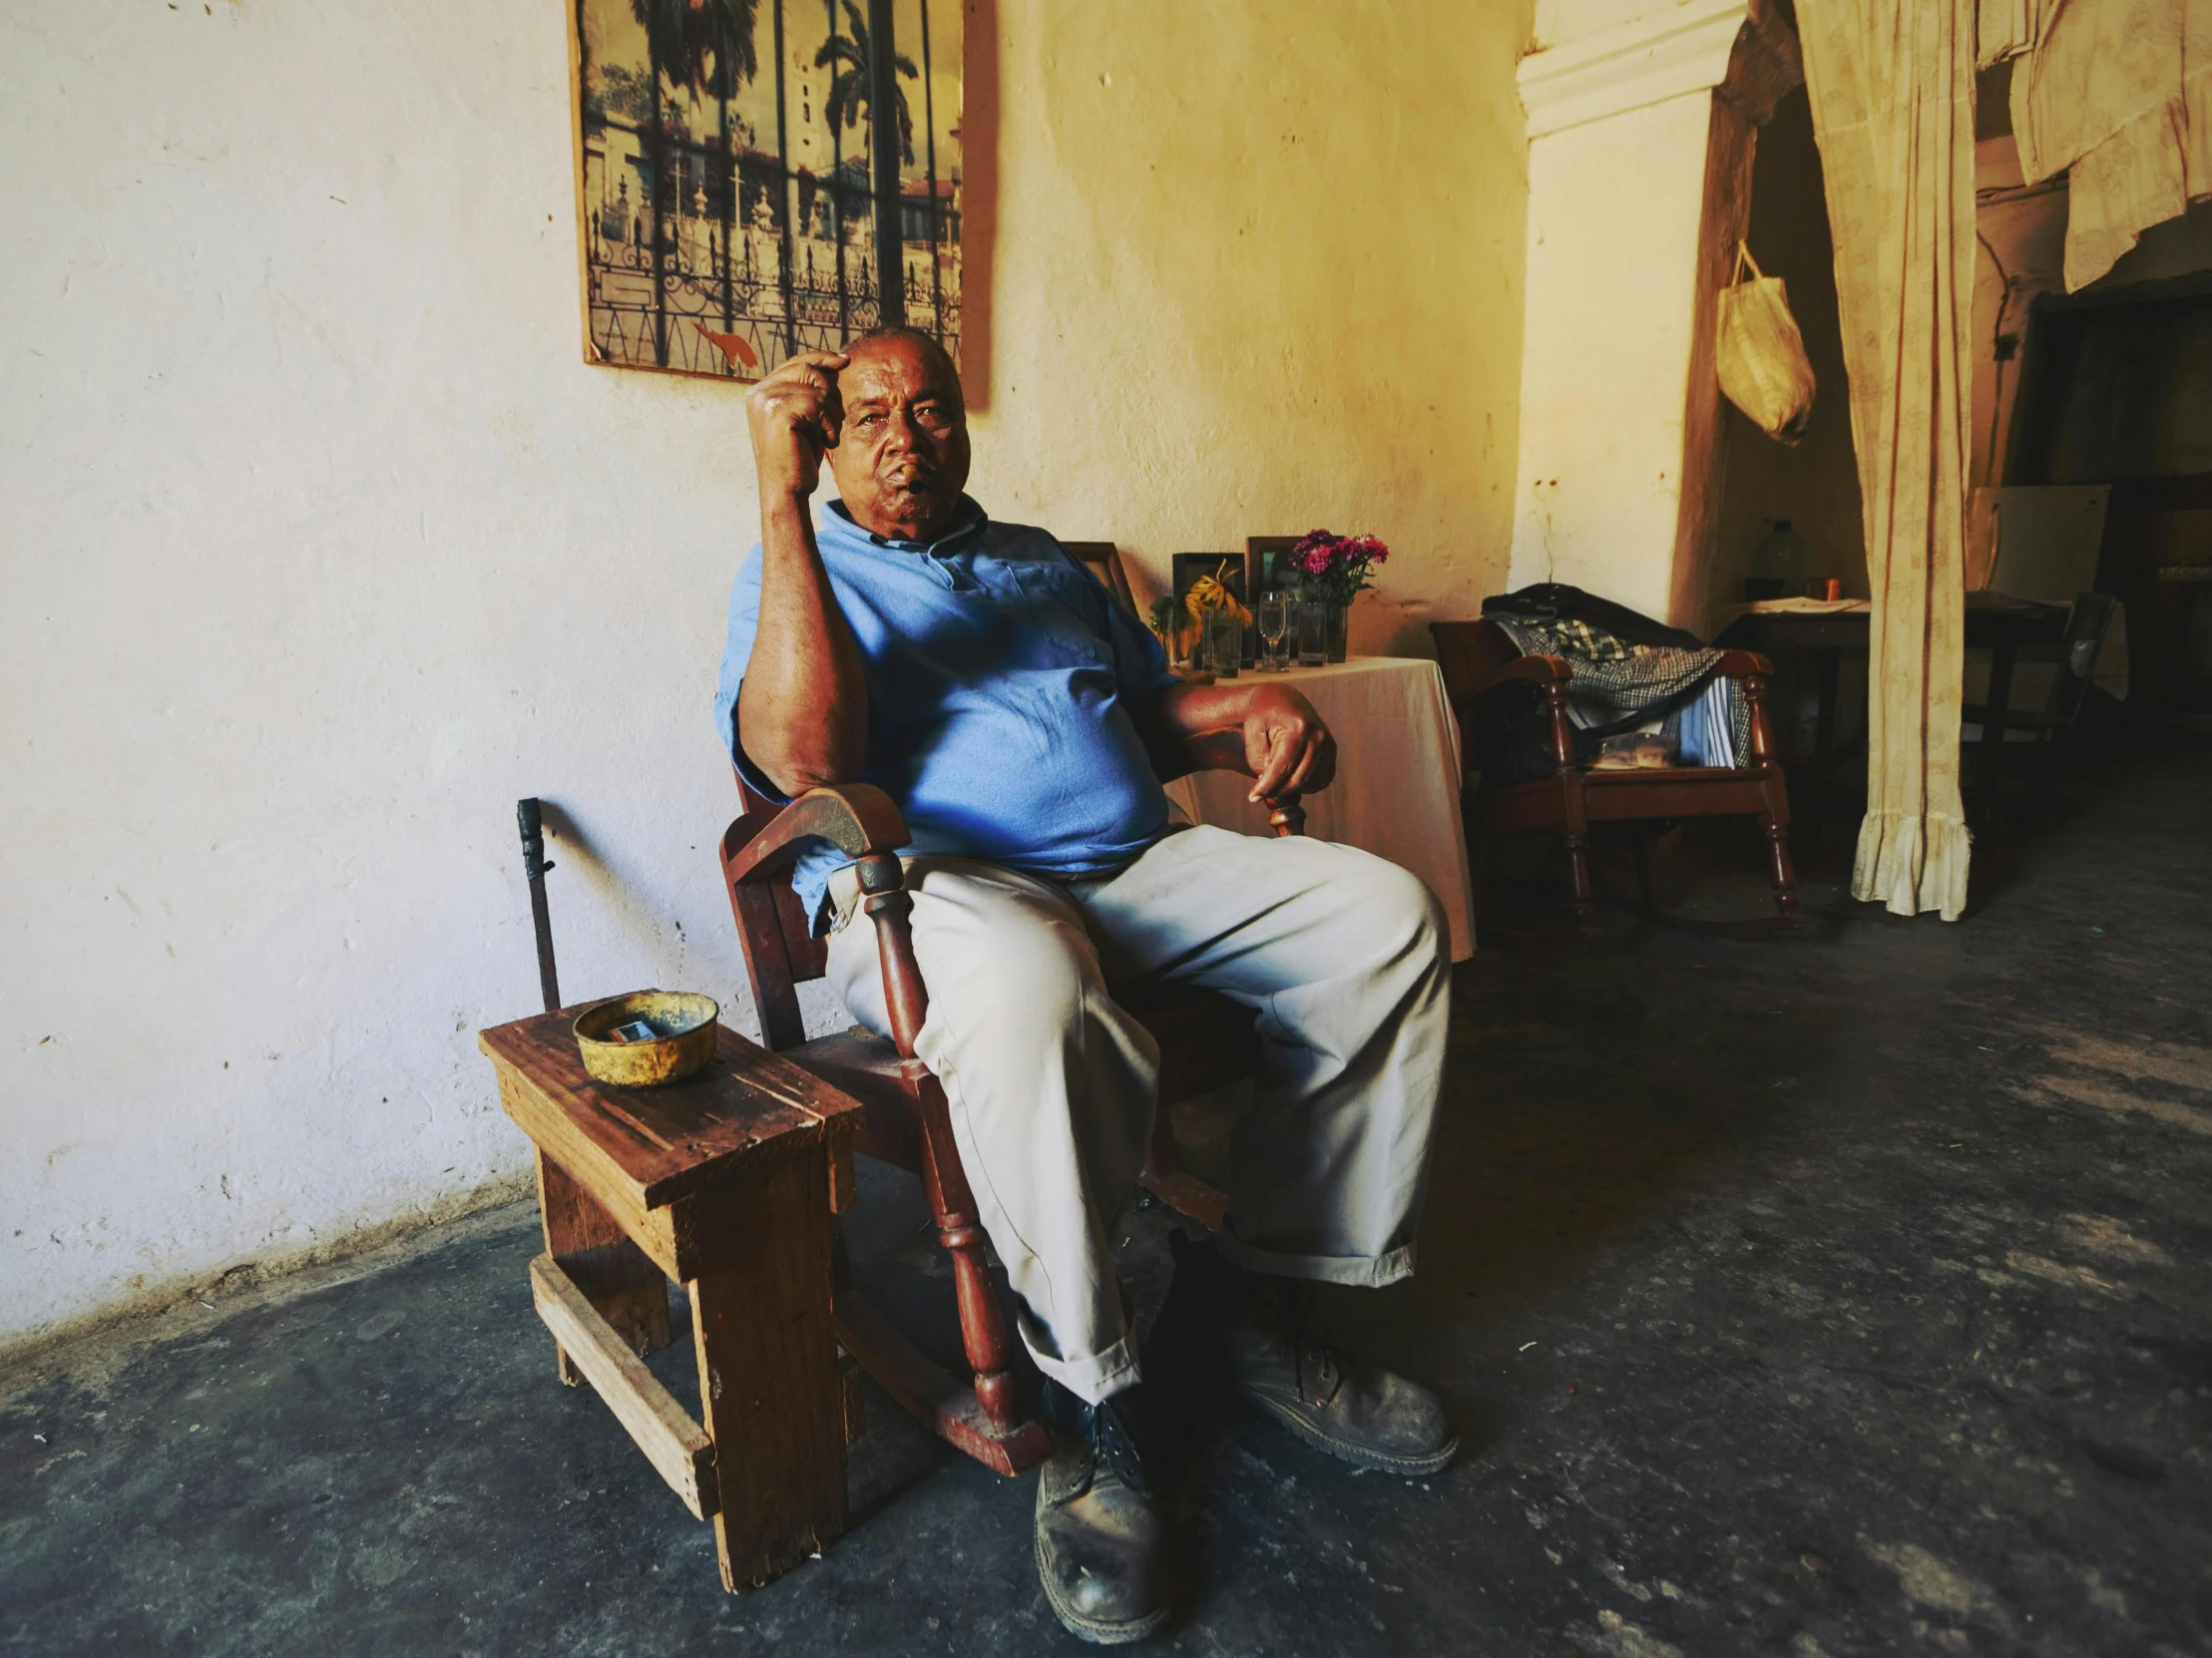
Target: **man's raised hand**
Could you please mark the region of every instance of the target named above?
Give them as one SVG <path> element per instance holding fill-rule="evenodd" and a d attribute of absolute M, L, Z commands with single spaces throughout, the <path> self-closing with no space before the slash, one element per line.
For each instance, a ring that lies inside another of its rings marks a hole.
<path fill-rule="evenodd" d="M 843 415 L 836 377 L 849 359 L 840 352 L 806 351 L 795 354 L 747 391 L 745 402 L 763 509 L 778 498 L 803 501 L 814 493 L 825 453 L 837 443 Z"/>

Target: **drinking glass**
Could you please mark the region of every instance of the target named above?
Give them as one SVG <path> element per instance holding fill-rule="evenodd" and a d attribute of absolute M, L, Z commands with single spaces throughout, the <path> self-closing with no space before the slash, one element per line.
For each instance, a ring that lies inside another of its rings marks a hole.
<path fill-rule="evenodd" d="M 1327 663 L 1331 607 L 1324 602 L 1316 600 L 1302 600 L 1297 608 L 1298 662 L 1301 667 L 1319 667 Z"/>
<path fill-rule="evenodd" d="M 1268 671 L 1283 671 L 1289 664 L 1285 646 L 1289 628 L 1290 607 L 1286 596 L 1278 592 L 1262 594 L 1255 608 L 1255 616 L 1261 646 L 1258 667 Z"/>
<path fill-rule="evenodd" d="M 1201 671 L 1205 664 L 1205 634 L 1200 619 L 1190 613 L 1177 613 L 1164 639 L 1173 668 L 1185 671 Z"/>
<path fill-rule="evenodd" d="M 1225 610 L 1213 610 L 1206 613 L 1206 626 L 1209 666 L 1218 678 L 1236 677 L 1242 652 L 1241 624 L 1233 614 Z"/>

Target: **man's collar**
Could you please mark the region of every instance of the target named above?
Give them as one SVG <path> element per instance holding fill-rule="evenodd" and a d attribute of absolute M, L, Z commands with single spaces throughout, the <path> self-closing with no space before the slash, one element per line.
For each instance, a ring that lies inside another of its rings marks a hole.
<path fill-rule="evenodd" d="M 988 526 L 988 518 L 983 509 L 964 493 L 951 528 L 935 541 L 927 543 L 881 537 L 859 525 L 841 499 L 832 500 L 826 505 L 825 514 L 834 515 L 840 526 L 874 546 L 905 552 L 916 552 L 940 557 L 957 549 L 954 544 L 979 533 Z"/>

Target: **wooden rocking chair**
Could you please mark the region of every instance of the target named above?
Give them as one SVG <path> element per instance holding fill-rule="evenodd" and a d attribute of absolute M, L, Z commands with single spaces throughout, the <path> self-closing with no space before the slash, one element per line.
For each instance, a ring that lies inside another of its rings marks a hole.
<path fill-rule="evenodd" d="M 913 1051 L 929 1000 L 913 951 L 904 871 L 895 851 L 910 839 L 902 816 L 882 790 L 859 784 L 815 789 L 780 808 L 757 797 L 739 778 L 743 813 L 724 834 L 719 854 L 767 1047 L 859 1099 L 866 1109 L 857 1149 L 919 1174 L 943 1246 L 951 1257 L 964 1349 L 975 1380 L 964 1386 L 913 1346 L 838 1272 L 835 1326 L 840 1344 L 899 1403 L 959 1450 L 1007 1475 L 1020 1474 L 1050 1453 L 1048 1433 L 1018 1402 L 1008 1321 L 988 1275 L 983 1231 L 954 1139 L 943 1086 Z M 1116 998 L 1155 1036 L 1161 1051 L 1159 1106 L 1142 1186 L 1172 1207 L 1211 1228 L 1220 1225 L 1226 1201 L 1221 1193 L 1176 1168 L 1169 1105 L 1258 1073 L 1253 1013 L 1215 993 L 1178 987 L 1143 987 Z M 864 909 L 876 927 L 892 1040 L 857 1030 L 806 1040 L 794 987 L 826 971 L 826 940 L 814 938 L 789 879 L 802 839 L 819 836 L 855 861 Z M 1249 774 L 1240 730 L 1204 732 L 1155 762 L 1166 776 L 1218 768 Z M 1302 834 L 1304 815 L 1296 794 L 1269 799 L 1276 835 Z"/>
<path fill-rule="evenodd" d="M 1464 774 L 1476 779 L 1473 745 L 1484 716 L 1480 703 L 1511 686 L 1534 685 L 1542 692 L 1553 775 L 1501 787 L 1486 780 L 1463 794 L 1463 816 L 1476 843 L 1506 832 L 1548 831 L 1560 835 L 1568 856 L 1570 902 L 1574 931 L 1585 938 L 1595 933 L 1595 910 L 1589 863 L 1590 829 L 1594 824 L 1635 820 L 1666 822 L 1716 816 L 1754 817 L 1765 840 L 1777 919 L 1767 925 L 1790 931 L 1800 927 L 1795 874 L 1788 843 L 1789 803 L 1764 696 L 1773 663 L 1749 651 L 1729 650 L 1715 666 L 1714 674 L 1739 680 L 1751 715 L 1749 763 L 1736 768 L 1674 766 L 1644 770 L 1592 770 L 1576 760 L 1565 700 L 1572 669 L 1563 656 L 1525 655 L 1495 621 L 1431 622 L 1441 668 L 1462 735 Z M 1653 837 L 1645 842 L 1644 901 L 1651 904 Z"/>

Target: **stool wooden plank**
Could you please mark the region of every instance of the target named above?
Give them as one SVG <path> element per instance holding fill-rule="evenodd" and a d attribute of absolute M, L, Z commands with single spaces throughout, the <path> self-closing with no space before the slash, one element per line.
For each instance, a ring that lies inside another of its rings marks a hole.
<path fill-rule="evenodd" d="M 550 1256 L 539 1256 L 531 1265 L 533 1297 L 540 1316 L 585 1379 L 589 1380 L 645 1453 L 695 1517 L 706 1519 L 719 1507 L 714 1443 L 635 1356 Z"/>
<path fill-rule="evenodd" d="M 513 1022 L 480 1033 L 480 1048 L 525 1076 L 547 1112 L 559 1112 L 568 1131 L 559 1137 L 591 1147 L 594 1170 L 627 1190 L 640 1208 L 652 1209 L 711 1184 L 758 1156 L 785 1154 L 793 1145 L 825 1137 L 830 1124 L 860 1111 L 859 1101 L 722 1026 L 715 1056 L 701 1077 L 672 1086 L 635 1090 L 599 1084 L 584 1070 L 571 1028 L 581 1007 Z"/>
<path fill-rule="evenodd" d="M 756 1586 L 819 1551 L 846 1523 L 845 1447 L 858 1422 L 849 1363 L 838 1354 L 832 1299 L 833 1212 L 849 1202 L 858 1101 L 723 1027 L 707 1072 L 688 1082 L 652 1090 L 604 1086 L 585 1073 L 566 1010 L 482 1031 L 479 1045 L 494 1060 L 503 1107 L 536 1144 L 547 1253 L 532 1265 L 534 1303 L 556 1339 L 563 1381 L 589 1381 L 693 1513 L 713 1520 L 724 1587 Z M 703 1420 L 695 1423 L 638 1360 L 669 1339 L 666 1279 L 682 1283 L 691 1305 Z"/>
<path fill-rule="evenodd" d="M 844 1388 L 838 1365 L 831 1294 L 831 1227 L 825 1154 L 818 1145 L 806 1155 L 771 1163 L 745 1186 L 743 1201 L 718 1204 L 700 1217 L 701 1271 L 689 1284 L 704 1425 L 715 1446 L 722 1506 L 715 1519 L 725 1585 L 759 1584 L 819 1551 L 844 1528 L 846 1514 Z"/>
<path fill-rule="evenodd" d="M 536 1157 L 542 1224 L 548 1258 L 565 1263 L 566 1273 L 631 1353 L 641 1357 L 666 1347 L 672 1339 L 667 1277 L 655 1261 L 631 1241 L 618 1222 L 589 1193 L 542 1150 Z M 563 1383 L 573 1386 L 581 1379 L 562 1346 L 557 1345 L 557 1363 Z"/>

